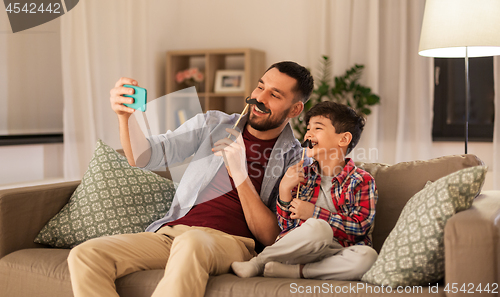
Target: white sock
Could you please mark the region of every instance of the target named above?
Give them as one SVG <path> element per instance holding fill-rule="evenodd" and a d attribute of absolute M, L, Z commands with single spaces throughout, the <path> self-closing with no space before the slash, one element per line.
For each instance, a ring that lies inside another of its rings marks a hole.
<path fill-rule="evenodd" d="M 261 275 L 263 271 L 263 265 L 259 265 L 256 260 L 256 256 L 249 261 L 243 262 L 233 262 L 231 265 L 232 270 L 233 268 L 234 273 L 240 277 L 245 278 Z"/>
<path fill-rule="evenodd" d="M 299 279 L 300 277 L 300 264 L 290 265 L 284 264 L 277 262 L 269 262 L 265 264 L 264 272 L 263 273 L 265 277 L 291 278 L 294 278 Z"/>

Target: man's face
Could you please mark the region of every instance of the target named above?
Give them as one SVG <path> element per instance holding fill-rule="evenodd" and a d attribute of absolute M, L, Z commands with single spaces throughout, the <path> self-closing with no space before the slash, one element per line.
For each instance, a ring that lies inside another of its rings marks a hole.
<path fill-rule="evenodd" d="M 272 68 L 264 74 L 260 80 L 256 89 L 252 92 L 251 97 L 264 104 L 272 113 L 262 113 L 253 103 L 250 107 L 248 123 L 249 123 L 251 127 L 259 131 L 267 131 L 278 127 L 288 120 L 288 116 L 294 102 L 295 93 L 292 91 L 296 84 L 296 79 L 293 78 L 281 72 L 276 68 Z"/>

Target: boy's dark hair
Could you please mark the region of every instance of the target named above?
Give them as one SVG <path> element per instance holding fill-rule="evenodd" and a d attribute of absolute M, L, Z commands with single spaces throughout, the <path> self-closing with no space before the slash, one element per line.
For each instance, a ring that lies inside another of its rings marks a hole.
<path fill-rule="evenodd" d="M 315 116 L 322 116 L 331 120 L 332 124 L 335 128 L 336 133 L 350 132 L 352 135 L 352 139 L 347 148 L 346 156 L 352 151 L 357 144 L 364 128 L 365 122 L 365 118 L 359 115 L 350 107 L 346 105 L 329 101 L 324 101 L 313 106 L 310 110 L 306 112 L 305 119 L 306 125 L 309 125 L 309 120 Z"/>
<path fill-rule="evenodd" d="M 308 101 L 314 87 L 314 80 L 310 72 L 304 67 L 294 62 L 290 61 L 284 61 L 273 64 L 266 71 L 266 72 L 273 68 L 277 68 L 281 72 L 297 80 L 295 88 L 291 91 L 297 93 L 296 99 L 301 100 L 304 104 Z"/>

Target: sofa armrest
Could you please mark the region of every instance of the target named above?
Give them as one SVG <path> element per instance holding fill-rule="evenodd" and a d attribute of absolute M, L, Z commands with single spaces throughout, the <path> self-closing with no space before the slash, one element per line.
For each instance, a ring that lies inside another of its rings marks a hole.
<path fill-rule="evenodd" d="M 79 185 L 80 181 L 68 182 L 38 186 L 10 189 L 0 191 L 0 258 L 14 251 L 27 248 L 34 248 L 43 246 L 32 242 L 45 225 L 68 201 L 71 195 Z"/>
<path fill-rule="evenodd" d="M 464 284 L 467 291 L 474 286 L 474 289 L 470 292 L 479 293 L 475 291 L 480 283 L 483 289 L 488 283 L 490 291 L 496 287 L 499 292 L 498 284 L 500 284 L 500 191 L 483 191 L 474 201 L 472 207 L 466 211 L 460 212 L 450 218 L 445 227 L 444 234 L 445 256 L 445 284 L 449 284 L 450 288 L 455 283 L 459 291 L 455 294 L 448 293 L 449 296 L 471 296 L 467 293 L 459 290 Z M 491 293 L 491 297 L 498 295 Z M 483 292 L 484 296 L 488 295 Z"/>

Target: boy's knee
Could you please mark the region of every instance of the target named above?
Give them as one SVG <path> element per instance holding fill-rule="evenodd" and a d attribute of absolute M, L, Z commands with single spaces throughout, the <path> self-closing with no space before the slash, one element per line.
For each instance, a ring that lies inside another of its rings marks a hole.
<path fill-rule="evenodd" d="M 300 226 L 305 228 L 304 232 L 310 236 L 314 236 L 313 240 L 320 241 L 325 240 L 330 241 L 333 237 L 333 232 L 331 227 L 327 221 L 321 219 L 309 218 L 307 221 Z"/>

